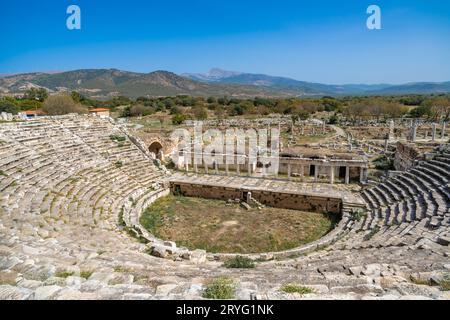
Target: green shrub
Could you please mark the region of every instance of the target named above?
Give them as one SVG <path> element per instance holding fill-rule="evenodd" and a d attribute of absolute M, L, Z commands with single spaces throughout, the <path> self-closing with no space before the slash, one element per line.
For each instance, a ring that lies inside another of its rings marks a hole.
<path fill-rule="evenodd" d="M 70 277 L 68 276 L 73 276 L 74 274 L 74 272 L 64 271 L 60 271 L 55 274 L 56 277 L 65 278 Z"/>
<path fill-rule="evenodd" d="M 115 164 L 116 168 L 121 168 L 123 166 L 123 162 L 121 161 L 116 161 Z"/>
<path fill-rule="evenodd" d="M 286 293 L 297 293 L 302 295 L 309 294 L 313 293 L 315 291 L 311 288 L 294 284 L 287 284 L 282 287 L 281 288 L 280 290 Z"/>
<path fill-rule="evenodd" d="M 355 221 L 361 221 L 361 219 L 366 217 L 367 213 L 362 209 L 358 209 L 356 210 L 352 210 L 350 213 L 351 219 Z"/>
<path fill-rule="evenodd" d="M 444 275 L 443 279 L 440 283 L 440 286 L 443 291 L 450 291 L 450 274 L 445 274 L 447 275 Z"/>
<path fill-rule="evenodd" d="M 113 141 L 119 142 L 123 142 L 126 141 L 126 137 L 124 136 L 114 135 L 110 135 L 110 139 Z"/>
<path fill-rule="evenodd" d="M 228 259 L 223 265 L 227 268 L 235 268 L 240 269 L 251 268 L 255 268 L 255 264 L 253 260 L 249 258 L 241 256 L 235 256 L 235 257 Z"/>
<path fill-rule="evenodd" d="M 203 292 L 202 297 L 206 299 L 211 299 L 224 300 L 235 299 L 236 286 L 233 280 L 225 277 L 221 277 L 214 280 L 207 285 Z"/>
<path fill-rule="evenodd" d="M 381 170 L 395 170 L 393 161 L 391 158 L 387 158 L 384 154 L 373 161 L 373 165 L 374 164 L 376 169 Z"/>
<path fill-rule="evenodd" d="M 185 115 L 181 114 L 175 114 L 172 118 L 172 124 L 176 125 L 180 125 L 181 124 L 186 120 L 187 120 L 187 117 Z"/>
<path fill-rule="evenodd" d="M 375 226 L 368 234 L 363 237 L 363 241 L 367 241 L 373 238 L 373 236 L 374 236 L 380 231 L 380 227 L 379 226 Z"/>
<path fill-rule="evenodd" d="M 80 273 L 80 277 L 86 279 L 88 279 L 93 273 L 93 271 L 81 271 Z"/>

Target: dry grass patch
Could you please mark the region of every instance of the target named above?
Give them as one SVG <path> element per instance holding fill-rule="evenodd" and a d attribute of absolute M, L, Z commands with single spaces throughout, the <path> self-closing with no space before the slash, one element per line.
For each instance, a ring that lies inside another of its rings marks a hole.
<path fill-rule="evenodd" d="M 159 199 L 142 214 L 141 224 L 154 235 L 160 239 L 175 241 L 178 245 L 193 249 L 203 249 L 213 253 L 257 253 L 287 250 L 317 240 L 332 230 L 337 221 L 335 215 L 303 212 L 294 210 L 270 208 L 246 210 L 237 204 L 229 204 L 223 201 L 183 197 L 170 196 Z"/>

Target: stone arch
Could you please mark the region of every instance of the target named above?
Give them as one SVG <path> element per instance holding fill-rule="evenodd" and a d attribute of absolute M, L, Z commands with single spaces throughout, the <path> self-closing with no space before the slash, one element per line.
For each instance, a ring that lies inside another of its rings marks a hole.
<path fill-rule="evenodd" d="M 148 149 L 149 149 L 150 152 L 155 154 L 156 158 L 160 160 L 165 160 L 163 159 L 164 155 L 163 150 L 163 146 L 160 141 L 156 140 L 156 141 L 151 142 Z"/>

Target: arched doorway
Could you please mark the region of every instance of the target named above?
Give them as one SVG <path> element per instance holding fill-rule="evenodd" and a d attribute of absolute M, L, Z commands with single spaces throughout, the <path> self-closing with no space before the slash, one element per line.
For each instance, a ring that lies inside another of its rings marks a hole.
<path fill-rule="evenodd" d="M 163 154 L 162 149 L 163 151 L 163 146 L 157 141 L 154 142 L 150 144 L 149 149 L 150 152 L 155 154 L 156 158 L 160 160 L 163 160 Z"/>

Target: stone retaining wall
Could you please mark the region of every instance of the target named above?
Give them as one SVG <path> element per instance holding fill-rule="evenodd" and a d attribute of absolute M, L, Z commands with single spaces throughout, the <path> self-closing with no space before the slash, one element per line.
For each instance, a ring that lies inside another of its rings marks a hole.
<path fill-rule="evenodd" d="M 251 192 L 253 198 L 265 205 L 277 208 L 290 209 L 303 211 L 324 213 L 329 212 L 337 214 L 341 214 L 342 204 L 342 199 L 333 197 L 322 196 L 317 196 L 298 194 L 268 191 L 231 188 L 216 186 L 207 186 L 198 184 L 174 182 L 171 182 L 171 191 L 174 193 L 180 193 L 189 197 L 198 197 L 210 199 L 224 200 L 233 199 L 245 199 L 245 194 Z"/>

